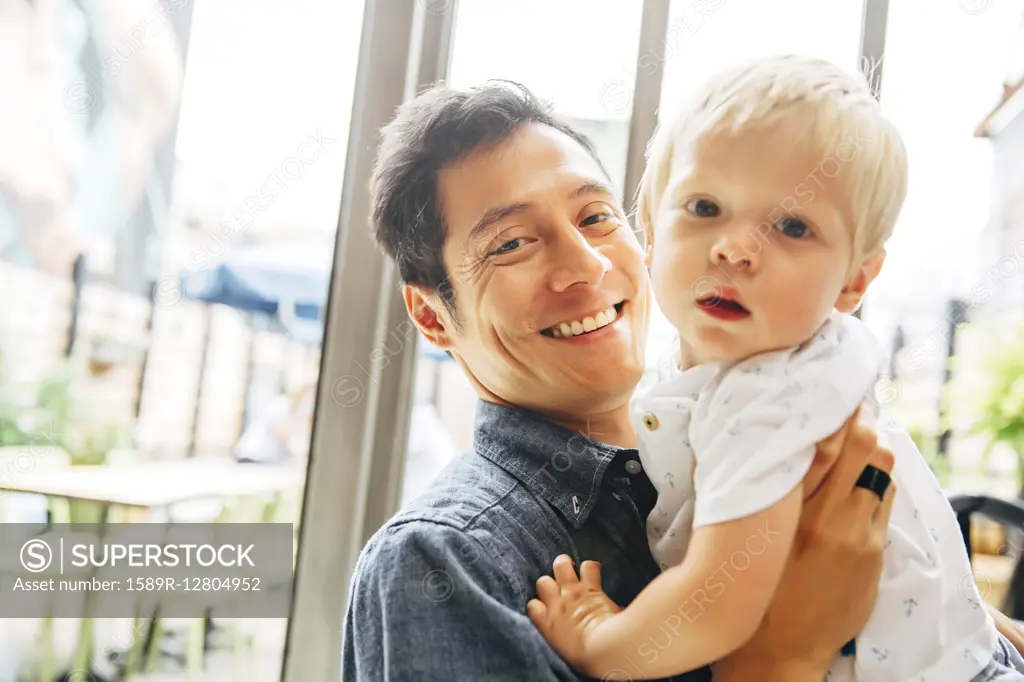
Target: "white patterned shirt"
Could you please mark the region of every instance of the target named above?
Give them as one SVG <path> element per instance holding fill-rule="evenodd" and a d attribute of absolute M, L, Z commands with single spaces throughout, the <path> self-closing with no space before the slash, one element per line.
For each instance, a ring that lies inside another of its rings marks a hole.
<path fill-rule="evenodd" d="M 882 414 L 875 390 L 886 363 L 885 353 L 860 320 L 836 312 L 809 341 L 796 348 L 765 353 L 734 363 L 707 363 L 681 372 L 678 368 L 678 344 L 659 364 L 659 382 L 633 403 L 632 410 L 640 435 L 640 458 L 658 492 L 658 502 L 647 521 L 650 546 L 662 569 L 682 562 L 693 529 L 754 515 L 778 502 L 797 486 L 810 467 L 817 443 L 835 432 L 860 404 L 862 420 L 875 425 L 880 443 L 895 454 L 893 479 L 897 487 L 884 558 L 884 566 L 874 612 L 856 641 L 856 655 L 836 658 L 828 680 L 961 682 L 972 679 L 991 661 L 998 635 L 977 591 L 957 521 L 938 482 L 904 429 Z M 733 566 L 732 579 L 742 580 L 742 566 Z"/>

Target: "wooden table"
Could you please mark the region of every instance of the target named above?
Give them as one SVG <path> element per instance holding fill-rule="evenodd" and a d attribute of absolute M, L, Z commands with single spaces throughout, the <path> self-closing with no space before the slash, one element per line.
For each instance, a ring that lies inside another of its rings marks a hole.
<path fill-rule="evenodd" d="M 301 487 L 305 480 L 305 470 L 297 467 L 260 464 L 238 463 L 231 460 L 199 458 L 164 462 L 148 462 L 126 465 L 75 466 L 26 472 L 0 479 L 0 490 L 95 502 L 140 510 L 166 506 L 176 503 L 199 499 L 276 493 Z"/>
<path fill-rule="evenodd" d="M 150 510 L 192 500 L 281 493 L 301 488 L 305 481 L 305 469 L 292 466 L 248 463 L 244 464 L 221 458 L 194 458 L 163 462 L 155 461 L 121 465 L 75 466 L 34 470 L 0 479 L 0 490 L 99 503 L 103 510 L 99 526 L 105 527 L 110 507 L 116 506 L 126 511 L 124 522 L 145 521 Z M 85 617 L 83 621 L 73 662 L 77 668 L 87 668 L 93 641 L 92 617 Z M 141 643 L 141 656 L 146 659 L 146 669 L 154 665 L 156 625 L 160 614 L 154 612 L 149 630 Z"/>

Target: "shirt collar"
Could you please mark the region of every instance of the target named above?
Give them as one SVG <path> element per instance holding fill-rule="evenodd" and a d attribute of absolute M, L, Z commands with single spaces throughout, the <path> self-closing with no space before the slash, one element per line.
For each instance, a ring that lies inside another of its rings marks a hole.
<path fill-rule="evenodd" d="M 602 479 L 610 463 L 619 455 L 635 454 L 636 450 L 607 445 L 553 423 L 537 413 L 480 400 L 477 410 L 474 437 L 474 448 L 477 453 L 507 471 L 532 492 L 560 511 L 577 530 L 582 527 L 598 499 Z"/>
<path fill-rule="evenodd" d="M 643 394 L 642 398 L 668 396 L 672 397 L 696 399 L 701 389 L 722 370 L 723 364 L 719 362 L 710 362 L 694 366 L 684 371 L 680 369 L 681 355 L 678 334 L 671 344 L 659 358 L 657 364 L 657 370 L 658 382 Z"/>

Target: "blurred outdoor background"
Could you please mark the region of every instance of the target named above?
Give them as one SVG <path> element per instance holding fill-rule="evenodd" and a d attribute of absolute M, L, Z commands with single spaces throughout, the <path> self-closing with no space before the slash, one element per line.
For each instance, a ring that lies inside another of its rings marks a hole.
<path fill-rule="evenodd" d="M 0 505 L 2 522 L 285 521 L 299 529 L 325 328 L 346 323 L 325 313 L 335 253 L 365 3 L 355 0 L 0 0 Z M 864 58 L 865 12 L 875 0 L 672 0 L 656 51 L 641 42 L 641 17 L 646 3 L 617 0 L 379 0 L 378 5 L 421 3 L 428 16 L 454 15 L 447 80 L 462 87 L 493 78 L 518 79 L 543 97 L 593 139 L 614 180 L 626 178 L 634 104 L 645 99 L 633 89 L 638 72 L 660 72 L 659 115 L 714 70 L 748 57 L 789 51 L 817 56 L 876 76 L 881 103 L 905 136 L 911 161 L 910 194 L 885 265 L 864 306 L 863 318 L 894 356 L 877 397 L 911 432 L 945 488 L 1018 500 L 1024 485 L 1024 0 L 893 0 L 882 2 L 884 55 Z M 0 681 L 57 679 L 77 669 L 78 679 L 280 680 L 287 621 L 218 618 L 222 603 L 210 603 L 205 620 L 103 619 L 0 621 Z M 414 497 L 448 461 L 471 443 L 475 394 L 452 361 L 424 346 L 410 324 L 393 342 L 418 344 L 400 499 Z M 983 527 L 976 537 L 985 597 L 1003 607 L 1018 552 L 1012 535 Z M 673 333 L 660 315 L 653 324 L 648 357 L 652 365 Z M 303 522 L 341 526 L 346 518 L 306 518 Z M 18 572 L 16 564 L 0 562 L 0 577 Z"/>

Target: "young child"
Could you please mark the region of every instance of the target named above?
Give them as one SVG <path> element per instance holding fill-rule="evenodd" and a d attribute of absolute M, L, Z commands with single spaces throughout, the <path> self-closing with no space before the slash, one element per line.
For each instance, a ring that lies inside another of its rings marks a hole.
<path fill-rule="evenodd" d="M 654 138 L 639 195 L 639 219 L 647 234 L 647 260 L 659 305 L 678 332 L 678 344 L 660 365 L 658 385 L 634 401 L 642 463 L 658 492 L 658 503 L 646 522 L 651 548 L 663 571 L 625 610 L 609 602 L 593 566 L 580 572 L 591 590 L 540 590 L 527 611 L 550 644 L 579 671 L 603 679 L 661 678 L 708 665 L 740 647 L 753 635 L 769 606 L 793 543 L 802 503 L 802 480 L 814 458 L 815 444 L 836 431 L 855 411 L 876 425 L 880 443 L 895 453 L 895 495 L 877 603 L 862 633 L 835 658 L 828 680 L 967 682 L 991 662 L 998 635 L 977 591 L 956 520 L 940 487 L 906 433 L 881 414 L 874 393 L 886 355 L 853 313 L 879 270 L 907 190 L 906 148 L 864 81 L 822 60 L 786 56 L 757 60 L 720 74 Z M 578 579 L 572 572 L 556 576 L 560 584 Z"/>

